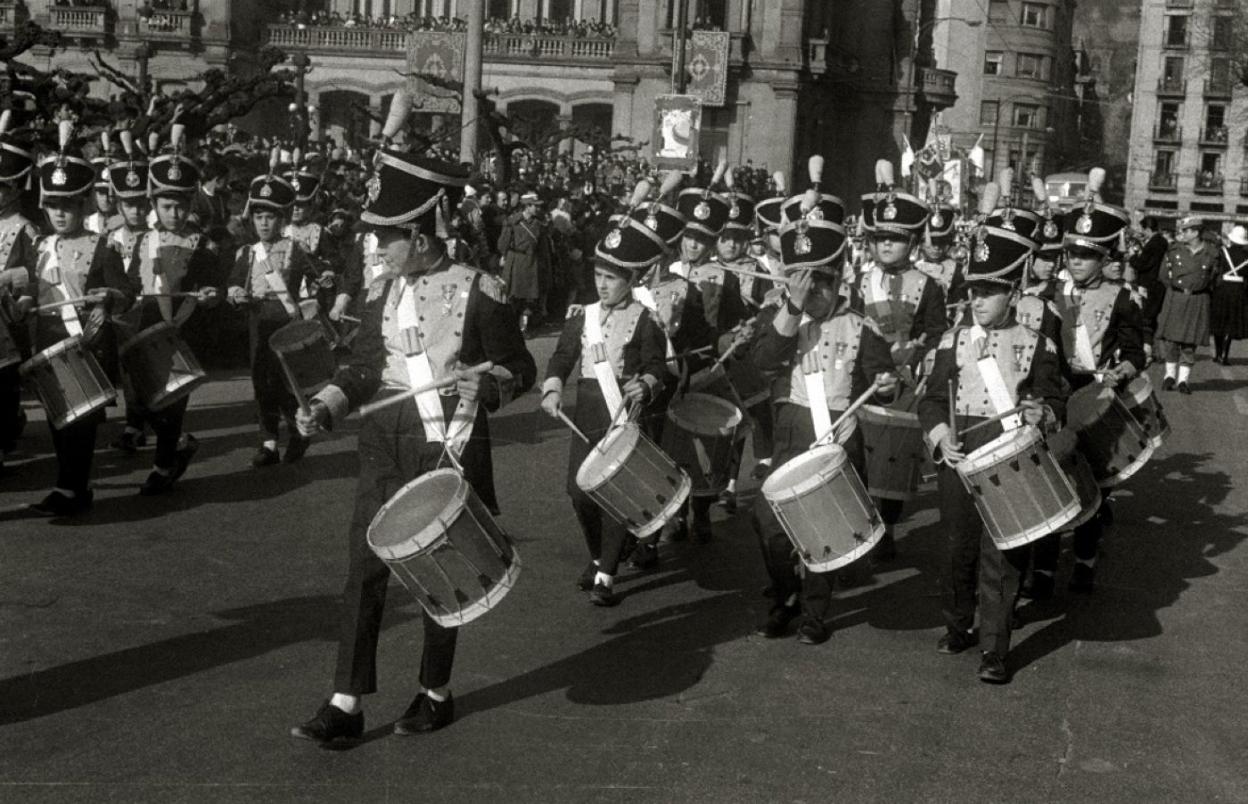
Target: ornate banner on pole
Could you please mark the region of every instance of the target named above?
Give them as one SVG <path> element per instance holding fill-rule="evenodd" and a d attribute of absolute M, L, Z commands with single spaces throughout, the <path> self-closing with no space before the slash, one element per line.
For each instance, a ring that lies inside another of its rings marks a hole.
<path fill-rule="evenodd" d="M 723 106 L 725 102 L 731 35 L 727 32 L 694 30 L 687 41 L 684 68 L 688 76 L 687 93 L 699 97 L 703 106 Z M 675 52 L 673 58 L 673 77 L 677 75 L 682 66 L 675 63 Z"/>
<path fill-rule="evenodd" d="M 653 133 L 651 139 L 654 163 L 660 169 L 675 169 L 685 172 L 691 172 L 697 168 L 701 119 L 701 110 L 698 98 L 688 95 L 662 95 L 655 98 L 655 116 Z"/>
<path fill-rule="evenodd" d="M 428 31 L 417 31 L 407 34 L 407 59 L 408 89 L 414 101 L 414 109 L 418 111 L 449 114 L 459 114 L 461 110 L 458 93 L 418 77 L 423 74 L 450 81 L 463 82 L 466 47 L 466 34 Z"/>

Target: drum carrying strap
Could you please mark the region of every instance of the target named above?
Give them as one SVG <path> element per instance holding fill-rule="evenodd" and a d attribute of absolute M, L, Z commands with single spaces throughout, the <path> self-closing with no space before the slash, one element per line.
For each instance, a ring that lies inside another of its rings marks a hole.
<path fill-rule="evenodd" d="M 971 328 L 972 344 L 981 356 L 977 361 L 977 368 L 992 405 L 997 414 L 1001 414 L 1015 407 L 1013 395 L 1006 385 L 1005 381 L 995 357 L 985 351 L 987 332 L 977 325 Z M 1001 423 L 1004 430 L 1008 431 L 1020 427 L 1022 423 L 1021 418 L 1016 413 L 1002 419 Z"/>
<path fill-rule="evenodd" d="M 160 267 L 160 245 L 158 232 L 154 231 L 149 232 L 146 241 L 147 250 L 153 274 L 153 288 L 157 296 L 156 300 L 162 319 L 167 323 L 174 324 L 173 305 L 173 298 L 168 294 L 172 292 L 166 277 Z"/>
<path fill-rule="evenodd" d="M 461 399 L 453 415 L 448 430 L 439 390 L 433 389 L 416 395 L 416 402 L 422 421 L 426 438 L 430 441 L 444 444 L 455 458 L 461 454 L 471 435 L 477 411 L 477 401 L 467 403 Z M 414 290 L 409 294 L 409 285 L 402 279 L 396 281 L 400 288 L 396 315 L 399 332 L 402 340 L 409 382 L 412 388 L 427 386 L 434 382 L 432 366 L 419 333 Z"/>
<path fill-rule="evenodd" d="M 366 285 L 370 285 L 379 279 L 386 269 L 386 264 L 378 257 L 378 239 L 376 234 L 370 232 L 364 235 L 363 240 L 364 266 L 366 277 Z"/>
<path fill-rule="evenodd" d="M 1228 249 L 1224 246 L 1222 250 L 1227 265 L 1231 266 L 1228 271 L 1222 274 L 1221 279 L 1224 281 L 1242 283 L 1244 279 L 1240 272 L 1248 265 L 1248 259 L 1238 264 L 1234 264 Z"/>
<path fill-rule="evenodd" d="M 1065 285 L 1064 295 L 1074 303 L 1075 309 L 1075 319 L 1074 342 L 1075 355 L 1073 356 L 1076 367 L 1089 371 L 1096 370 L 1096 357 L 1086 325 L 1081 321 L 1078 312 L 1081 294 L 1072 281 L 1068 280 Z"/>
<path fill-rule="evenodd" d="M 616 418 L 623 406 L 622 393 L 612 365 L 608 358 L 600 319 L 601 303 L 597 302 L 587 306 L 584 311 L 584 324 L 587 343 L 591 351 L 592 367 L 612 420 Z"/>
<path fill-rule="evenodd" d="M 41 245 L 44 257 L 40 278 L 55 289 L 59 297 L 58 301 L 68 300 L 74 296 L 61 270 L 57 250 L 60 238 L 56 235 L 52 235 Z M 67 303 L 58 309 L 66 330 L 70 336 L 81 336 L 84 331 L 75 306 Z"/>
<path fill-rule="evenodd" d="M 831 438 L 832 422 L 824 382 L 824 376 L 817 349 L 813 349 L 802 356 L 801 362 L 804 384 L 817 443 L 821 443 L 827 438 Z"/>
<path fill-rule="evenodd" d="M 640 286 L 632 289 L 633 298 L 654 314 L 654 320 L 662 326 L 657 303 L 649 287 Z M 670 335 L 664 327 L 666 350 L 666 357 L 670 360 L 675 357 L 675 353 Z M 679 375 L 679 368 L 675 362 L 668 362 L 668 370 Z"/>
<path fill-rule="evenodd" d="M 297 319 L 301 318 L 300 309 L 296 304 L 279 269 L 270 263 L 267 245 L 263 242 L 259 241 L 252 245 L 253 268 L 258 268 L 263 271 L 265 280 L 270 289 L 277 297 L 288 314 L 293 318 Z"/>

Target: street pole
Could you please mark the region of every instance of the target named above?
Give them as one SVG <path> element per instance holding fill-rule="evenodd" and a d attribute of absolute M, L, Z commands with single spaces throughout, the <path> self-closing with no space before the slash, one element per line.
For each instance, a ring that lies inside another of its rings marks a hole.
<path fill-rule="evenodd" d="M 1029 179 L 1030 169 L 1028 160 L 1029 132 L 1024 131 L 1022 138 L 1021 144 L 1020 165 L 1017 171 L 1018 179 L 1015 186 L 1021 191 L 1022 182 Z"/>
<path fill-rule="evenodd" d="M 994 121 L 992 154 L 991 165 L 985 180 L 989 181 L 993 180 L 996 174 L 998 139 L 1000 120 L 1004 103 L 999 100 Z"/>
<path fill-rule="evenodd" d="M 464 78 L 461 105 L 461 125 L 460 162 L 477 166 L 478 104 L 476 93 L 482 86 L 483 36 L 484 20 L 484 0 L 466 0 L 467 10 L 467 24 Z"/>
<path fill-rule="evenodd" d="M 293 62 L 296 69 L 296 96 L 295 101 L 296 131 L 295 142 L 300 151 L 306 153 L 308 141 L 308 108 L 305 84 L 305 77 L 310 67 L 310 61 L 306 54 L 301 52 L 295 55 Z"/>
<path fill-rule="evenodd" d="M 686 34 L 688 11 L 688 0 L 678 0 L 676 24 L 673 33 L 674 57 L 674 67 L 676 74 L 676 92 L 681 95 L 685 94 L 687 89 L 687 79 L 685 66 L 686 52 Z"/>

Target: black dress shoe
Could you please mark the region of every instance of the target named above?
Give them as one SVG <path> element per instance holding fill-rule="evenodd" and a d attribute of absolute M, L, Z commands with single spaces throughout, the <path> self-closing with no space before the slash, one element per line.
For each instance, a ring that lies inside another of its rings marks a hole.
<path fill-rule="evenodd" d="M 668 534 L 669 541 L 674 542 L 686 541 L 689 536 L 688 520 L 684 517 L 679 517 L 664 527 L 664 531 Z"/>
<path fill-rule="evenodd" d="M 143 496 L 156 496 L 164 494 L 172 490 L 174 483 L 173 477 L 158 471 L 153 470 L 141 486 L 138 493 Z"/>
<path fill-rule="evenodd" d="M 1037 572 L 1033 574 L 1030 580 L 1020 591 L 1021 596 L 1037 601 L 1049 600 L 1053 597 L 1055 584 L 1051 574 Z"/>
<path fill-rule="evenodd" d="M 980 666 L 978 672 L 978 676 L 981 681 L 992 684 L 1005 684 L 1009 682 L 1010 677 L 1003 657 L 994 651 L 983 652 Z"/>
<path fill-rule="evenodd" d="M 595 583 L 589 595 L 590 603 L 599 607 L 614 607 L 620 602 L 612 587 L 606 585 L 601 583 Z"/>
<path fill-rule="evenodd" d="M 1191 391 L 1190 387 L 1187 382 L 1184 381 L 1177 384 L 1177 390 L 1182 394 L 1186 395 L 1190 395 Z"/>
<path fill-rule="evenodd" d="M 122 434 L 110 445 L 115 449 L 131 455 L 135 454 L 139 448 L 146 445 L 146 436 L 141 433 L 137 433 L 130 431 L 123 431 Z"/>
<path fill-rule="evenodd" d="M 595 577 L 598 569 L 598 565 L 594 561 L 590 561 L 578 578 L 576 585 L 579 590 L 587 592 L 593 589 Z"/>
<path fill-rule="evenodd" d="M 640 572 L 650 572 L 657 571 L 659 567 L 659 555 L 657 545 L 648 542 L 638 544 L 634 550 L 628 565 L 633 569 Z"/>
<path fill-rule="evenodd" d="M 738 510 L 737 494 L 732 491 L 724 491 L 718 496 L 718 501 L 729 515 L 735 515 Z"/>
<path fill-rule="evenodd" d="M 880 540 L 870 552 L 870 557 L 873 562 L 889 562 L 895 560 L 897 556 L 897 551 L 893 534 L 886 531 Z"/>
<path fill-rule="evenodd" d="M 311 440 L 300 436 L 294 436 L 289 439 L 285 452 L 284 451 L 282 458 L 283 463 L 291 464 L 299 461 L 306 453 L 311 443 Z"/>
<path fill-rule="evenodd" d="M 51 492 L 42 501 L 29 505 L 29 510 L 34 514 L 45 517 L 51 517 L 72 516 L 86 513 L 91 509 L 93 502 L 93 492 L 87 490 L 80 492 L 76 492 L 74 497 L 70 497 L 58 491 Z"/>
<path fill-rule="evenodd" d="M 797 638 L 799 643 L 807 645 L 817 645 L 828 641 L 831 635 L 825 624 L 820 620 L 812 618 L 804 618 L 797 630 Z"/>
<path fill-rule="evenodd" d="M 950 655 L 959 654 L 978 644 L 978 636 L 974 631 L 970 632 L 947 630 L 938 641 L 937 649 L 939 653 Z"/>
<path fill-rule="evenodd" d="M 1167 391 L 1173 390 L 1175 388 L 1176 382 L 1173 377 L 1166 377 L 1163 381 L 1162 386 L 1162 390 Z"/>
<path fill-rule="evenodd" d="M 1103 527 L 1111 527 L 1114 523 L 1114 516 L 1113 509 L 1108 498 L 1106 498 L 1098 510 L 1097 515 Z"/>
<path fill-rule="evenodd" d="M 363 736 L 364 716 L 362 711 L 350 715 L 326 700 L 312 719 L 300 725 L 291 728 L 290 733 L 292 737 L 309 740 L 322 744 L 329 744 L 339 740 L 346 741 L 358 740 Z"/>
<path fill-rule="evenodd" d="M 790 624 L 800 613 L 798 606 L 776 605 L 771 609 L 765 622 L 756 629 L 757 634 L 769 639 L 774 639 L 782 637 L 787 633 Z"/>
<path fill-rule="evenodd" d="M 397 735 L 410 735 L 426 733 L 438 730 L 450 724 L 454 718 L 453 695 L 449 694 L 445 701 L 438 702 L 429 697 L 425 692 L 418 694 L 401 717 L 395 722 L 393 731 Z"/>
<path fill-rule="evenodd" d="M 756 480 L 762 480 L 766 478 L 771 471 L 772 467 L 772 463 L 764 463 L 760 462 L 755 464 L 751 473 L 751 477 Z"/>
<path fill-rule="evenodd" d="M 254 468 L 261 468 L 271 466 L 278 464 L 281 460 L 278 451 L 265 446 L 261 446 L 257 450 L 252 459 L 251 463 Z"/>
<path fill-rule="evenodd" d="M 199 442 L 193 435 L 187 434 L 187 445 L 177 451 L 176 458 L 171 480 L 175 481 L 183 476 L 189 464 L 199 447 Z"/>
<path fill-rule="evenodd" d="M 1068 587 L 1072 592 L 1087 594 L 1094 591 L 1095 570 L 1094 567 L 1079 563 L 1075 563 Z"/>

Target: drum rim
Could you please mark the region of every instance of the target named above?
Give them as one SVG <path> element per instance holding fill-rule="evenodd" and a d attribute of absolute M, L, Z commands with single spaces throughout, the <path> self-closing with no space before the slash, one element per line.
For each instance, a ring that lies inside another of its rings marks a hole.
<path fill-rule="evenodd" d="M 162 321 L 145 328 L 129 338 L 119 346 L 119 354 L 123 355 L 140 342 L 151 338 L 164 331 L 171 330 L 176 336 L 178 333 L 178 328 L 172 323 Z"/>
<path fill-rule="evenodd" d="M 669 419 L 687 431 L 702 435 L 724 435 L 739 427 L 744 419 L 741 409 L 734 403 L 721 397 L 701 392 L 690 392 L 669 406 L 667 413 Z M 721 426 L 712 432 L 700 429 L 693 422 L 681 417 L 679 411 L 684 404 L 696 402 L 704 406 L 709 402 L 712 407 L 718 407 L 725 412 L 731 410 L 732 414 L 729 418 L 729 423 Z"/>
<path fill-rule="evenodd" d="M 36 365 L 50 362 L 51 358 L 76 347 L 85 352 L 87 348 L 82 343 L 80 336 L 71 335 L 31 355 L 31 357 L 21 363 L 23 371 L 34 369 Z"/>
<path fill-rule="evenodd" d="M 1034 425 L 1023 425 L 1023 426 L 1009 430 L 968 454 L 957 466 L 958 472 L 967 475 L 978 472 L 1000 463 L 1004 460 L 1024 452 L 1043 440 L 1041 433 Z M 1018 444 L 1018 448 L 1013 452 L 1005 453 L 990 461 L 985 459 L 1004 446 Z"/>
<path fill-rule="evenodd" d="M 275 351 L 286 353 L 307 347 L 319 341 L 324 342 L 327 348 L 329 347 L 329 340 L 325 332 L 325 327 L 320 321 L 308 319 L 300 319 L 289 322 L 276 330 L 271 334 L 268 340 L 269 347 Z M 308 331 L 297 340 L 293 339 L 280 345 L 274 341 L 289 329 L 302 329 Z"/>
<path fill-rule="evenodd" d="M 891 427 L 900 427 L 906 429 L 922 429 L 917 413 L 897 410 L 883 406 L 870 404 L 863 404 L 858 411 L 858 415 L 861 421 L 873 423 Z"/>
<path fill-rule="evenodd" d="M 591 445 L 588 453 L 577 471 L 576 480 L 578 487 L 587 492 L 591 489 L 597 489 L 613 477 L 624 464 L 624 460 L 613 455 L 610 450 L 617 440 L 624 438 L 626 433 L 633 436 L 632 441 L 633 445 L 626 454 L 631 454 L 642 434 L 640 426 L 633 422 L 624 422 L 608 431 L 596 444 Z M 588 486 L 588 479 L 584 477 L 588 467 L 598 465 L 598 461 L 602 462 L 604 470 L 602 478 L 591 486 Z"/>
<path fill-rule="evenodd" d="M 1073 392 L 1067 401 L 1066 407 L 1067 413 L 1067 425 L 1079 432 L 1098 421 L 1113 405 L 1114 401 L 1118 396 L 1114 389 L 1102 383 L 1097 382 L 1085 386 Z M 1076 400 L 1082 396 L 1091 397 L 1102 403 L 1094 419 L 1086 420 L 1082 417 L 1077 416 L 1074 412 L 1080 409 Z M 1090 389 L 1095 389 L 1095 393 L 1089 393 Z"/>
<path fill-rule="evenodd" d="M 374 531 L 389 514 L 396 502 L 415 487 L 432 479 L 438 479 L 449 476 L 455 476 L 459 481 L 451 498 L 443 509 L 439 512 L 438 520 L 442 522 L 449 512 L 465 509 L 471 484 L 457 470 L 450 468 L 434 469 L 422 474 L 400 488 L 375 514 L 366 531 L 366 540 L 370 548 L 381 558 L 399 561 L 411 556 L 422 548 L 400 552 L 396 548 L 409 546 L 417 541 L 417 537 L 427 532 L 433 523 L 427 523 L 402 541 L 385 545 L 377 545 L 372 538 Z"/>
<path fill-rule="evenodd" d="M 818 460 L 816 453 L 829 453 L 831 457 L 825 464 L 825 468 L 842 470 L 848 460 L 848 453 L 841 445 L 833 443 L 816 446 L 790 459 L 771 472 L 762 484 L 761 491 L 766 499 L 790 500 L 808 493 L 823 484 L 812 482 L 812 478 L 817 477 L 815 473 L 802 478 L 800 482 L 787 484 L 777 488 L 779 482 L 776 478 L 783 477 L 786 467 L 793 471 L 799 463 L 812 463 Z M 839 461 L 833 462 L 839 454 Z M 778 496 L 781 492 L 785 492 L 784 496 Z"/>

